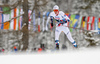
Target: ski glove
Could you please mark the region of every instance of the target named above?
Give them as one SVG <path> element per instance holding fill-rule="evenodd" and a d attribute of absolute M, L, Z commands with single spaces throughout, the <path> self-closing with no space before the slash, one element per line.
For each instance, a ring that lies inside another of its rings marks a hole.
<path fill-rule="evenodd" d="M 71 20 L 63 18 L 62 20 L 65 22 L 68 21 L 69 22 Z"/>
<path fill-rule="evenodd" d="M 50 16 L 51 23 L 51 27 L 53 27 L 53 16 Z"/>

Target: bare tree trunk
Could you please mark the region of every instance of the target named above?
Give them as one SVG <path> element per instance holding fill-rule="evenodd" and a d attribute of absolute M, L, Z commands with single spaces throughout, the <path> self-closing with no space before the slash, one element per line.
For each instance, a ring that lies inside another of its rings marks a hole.
<path fill-rule="evenodd" d="M 29 37 L 28 26 L 28 0 L 23 0 L 23 9 L 24 13 L 23 18 L 23 26 L 22 30 L 23 34 L 22 39 L 23 45 L 23 49 L 21 50 L 25 51 L 28 47 L 29 42 L 28 44 Z"/>

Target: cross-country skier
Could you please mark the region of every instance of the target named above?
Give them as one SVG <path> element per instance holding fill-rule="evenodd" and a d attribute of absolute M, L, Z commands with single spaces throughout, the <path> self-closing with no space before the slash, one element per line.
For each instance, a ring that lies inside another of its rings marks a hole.
<path fill-rule="evenodd" d="M 55 35 L 55 39 L 56 49 L 59 49 L 59 36 L 61 32 L 64 32 L 69 40 L 73 45 L 76 49 L 77 48 L 77 44 L 76 43 L 72 37 L 69 29 L 67 26 L 67 22 L 71 21 L 70 20 L 65 14 L 63 11 L 59 11 L 59 8 L 56 4 L 53 8 L 53 10 L 50 14 L 51 26 L 52 28 L 53 26 L 53 19 L 57 20 L 56 21 L 56 26 Z"/>

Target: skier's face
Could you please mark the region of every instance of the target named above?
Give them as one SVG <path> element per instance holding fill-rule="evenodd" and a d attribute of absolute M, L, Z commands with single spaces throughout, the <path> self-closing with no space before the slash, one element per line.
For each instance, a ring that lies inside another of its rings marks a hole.
<path fill-rule="evenodd" d="M 58 13 L 60 12 L 56 9 L 54 10 L 53 10 L 56 15 L 60 14 Z"/>

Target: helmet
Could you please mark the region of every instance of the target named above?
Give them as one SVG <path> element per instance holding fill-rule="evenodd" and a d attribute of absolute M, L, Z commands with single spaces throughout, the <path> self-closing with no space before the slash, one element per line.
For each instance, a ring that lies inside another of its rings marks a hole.
<path fill-rule="evenodd" d="M 59 10 L 59 8 L 56 4 L 53 8 L 54 11 L 56 9 Z"/>

